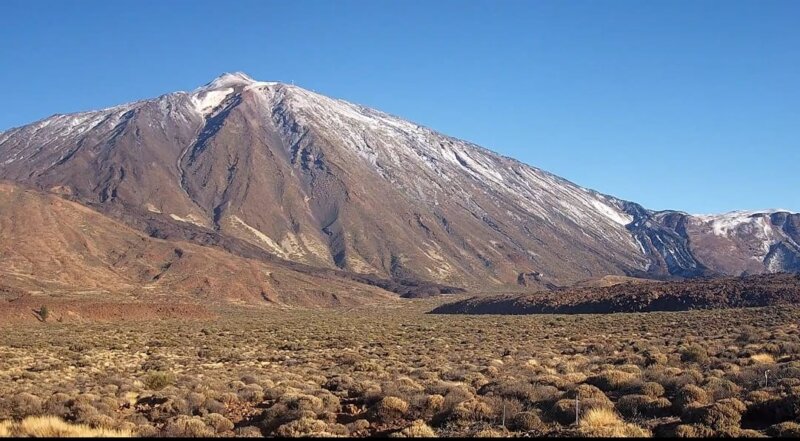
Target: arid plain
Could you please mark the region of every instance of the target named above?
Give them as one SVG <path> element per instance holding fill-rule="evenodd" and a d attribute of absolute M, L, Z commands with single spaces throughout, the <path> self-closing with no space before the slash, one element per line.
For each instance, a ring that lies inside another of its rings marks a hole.
<path fill-rule="evenodd" d="M 440 304 L 465 297 L 458 295 L 341 309 L 314 309 L 225 307 L 193 319 L 165 316 L 155 321 L 133 316 L 128 320 L 56 321 L 58 306 L 48 311 L 48 320 L 22 326 L 4 325 L 0 334 L 0 417 L 0 434 L 94 434 L 148 436 L 371 436 L 536 436 L 551 435 L 606 436 L 800 436 L 800 306 L 693 311 L 592 315 L 441 315 L 428 313 Z"/>

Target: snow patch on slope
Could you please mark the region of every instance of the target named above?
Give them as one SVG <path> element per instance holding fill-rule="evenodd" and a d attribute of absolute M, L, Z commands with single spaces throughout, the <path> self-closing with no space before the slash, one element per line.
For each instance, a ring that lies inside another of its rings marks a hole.
<path fill-rule="evenodd" d="M 202 91 L 191 96 L 191 102 L 194 107 L 194 110 L 205 117 L 221 104 L 234 90 L 233 88 L 225 88 L 221 89 Z"/>
<path fill-rule="evenodd" d="M 715 235 L 725 236 L 743 224 L 754 222 L 763 217 L 782 212 L 791 213 L 787 210 L 781 209 L 769 209 L 771 210 L 753 211 L 739 210 L 721 214 L 703 214 L 691 215 L 692 218 L 711 227 Z"/>

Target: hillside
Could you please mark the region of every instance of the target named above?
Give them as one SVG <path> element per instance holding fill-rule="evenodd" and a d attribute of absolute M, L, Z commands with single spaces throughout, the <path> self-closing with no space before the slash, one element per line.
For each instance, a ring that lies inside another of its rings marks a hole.
<path fill-rule="evenodd" d="M 200 302 L 207 304 L 221 301 L 238 303 L 313 306 L 357 305 L 394 300 L 395 293 L 330 274 L 305 273 L 274 263 L 239 257 L 212 246 L 201 246 L 188 242 L 152 238 L 86 207 L 56 196 L 0 182 L 0 288 L 7 301 L 29 294 L 80 300 L 90 299 L 117 302 L 144 300 L 150 302 Z"/>
<path fill-rule="evenodd" d="M 800 303 L 800 274 L 771 274 L 735 278 L 731 277 L 707 280 L 694 280 L 652 283 L 625 283 L 604 287 L 575 288 L 561 291 L 532 293 L 523 295 L 507 295 L 475 297 L 439 306 L 430 312 L 437 314 L 566 314 L 677 311 L 701 309 L 716 309 L 765 306 Z"/>

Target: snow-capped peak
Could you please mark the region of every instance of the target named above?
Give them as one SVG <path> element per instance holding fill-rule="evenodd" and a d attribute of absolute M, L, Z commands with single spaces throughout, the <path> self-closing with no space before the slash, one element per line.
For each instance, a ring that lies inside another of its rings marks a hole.
<path fill-rule="evenodd" d="M 754 216 L 761 215 L 769 215 L 782 212 L 791 213 L 789 210 L 783 209 L 767 209 L 763 210 L 738 210 L 725 213 L 711 214 L 693 214 L 690 216 L 706 221 L 716 220 L 745 221 Z"/>
<path fill-rule="evenodd" d="M 768 209 L 770 210 L 753 211 L 739 210 L 721 214 L 711 215 L 692 215 L 696 220 L 711 227 L 714 233 L 719 236 L 725 236 L 731 231 L 736 230 L 740 225 L 758 222 L 764 225 L 764 230 L 768 229 L 768 225 L 763 218 L 779 212 L 792 213 L 787 210 L 779 209 Z"/>
<path fill-rule="evenodd" d="M 242 72 L 230 72 L 228 73 L 224 73 L 213 80 L 197 89 L 198 92 L 238 86 L 242 85 L 246 86 L 257 82 L 253 78 Z"/>

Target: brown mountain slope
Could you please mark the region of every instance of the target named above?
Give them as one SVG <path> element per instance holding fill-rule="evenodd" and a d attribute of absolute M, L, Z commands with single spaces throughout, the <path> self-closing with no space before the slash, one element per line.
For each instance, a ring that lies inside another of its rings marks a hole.
<path fill-rule="evenodd" d="M 648 283 L 625 283 L 599 288 L 576 288 L 552 292 L 540 292 L 522 295 L 510 295 L 475 297 L 443 305 L 434 309 L 431 313 L 446 314 L 548 314 L 601 313 L 667 311 L 679 311 L 697 309 L 752 307 L 796 303 L 800 303 L 800 274 L 770 274 L 714 279 Z"/>
<path fill-rule="evenodd" d="M 298 272 L 280 265 L 236 256 L 214 247 L 203 247 L 192 243 L 152 238 L 82 205 L 51 195 L 0 182 L 0 285 L 9 298 L 28 292 L 72 298 L 94 298 L 115 301 L 143 300 L 154 301 L 183 301 L 204 302 L 227 301 L 257 304 L 283 304 L 313 306 L 353 305 L 393 300 L 397 296 L 382 289 L 345 279 L 334 274 L 313 274 Z"/>
<path fill-rule="evenodd" d="M 170 93 L 156 98 L 95 111 L 55 116 L 0 133 L 0 178 L 46 190 L 60 192 L 143 231 L 159 230 L 159 237 L 200 243 L 240 241 L 278 258 L 309 266 L 365 274 L 382 279 L 407 279 L 488 290 L 516 286 L 562 286 L 611 274 L 644 277 L 695 276 L 790 271 L 800 271 L 800 215 L 781 211 L 696 217 L 673 211 L 656 212 L 580 186 L 539 169 L 382 112 L 324 96 L 291 85 L 256 81 L 241 73 L 225 74 L 195 91 Z M 238 245 L 225 248 L 245 258 L 256 254 Z"/>
<path fill-rule="evenodd" d="M 521 272 L 540 272 L 544 279 L 568 283 L 594 276 L 644 271 L 648 258 L 638 254 L 639 246 L 624 226 L 630 219 L 613 199 L 481 148 L 382 113 L 283 84 L 257 82 L 240 74 L 230 74 L 190 93 L 181 92 L 105 110 L 73 115 L 59 115 L 0 135 L 0 178 L 69 194 L 82 203 L 95 203 L 105 213 L 154 213 L 172 223 L 194 226 L 248 242 L 281 258 L 314 266 L 400 279 L 409 278 L 462 286 L 515 285 Z"/>

